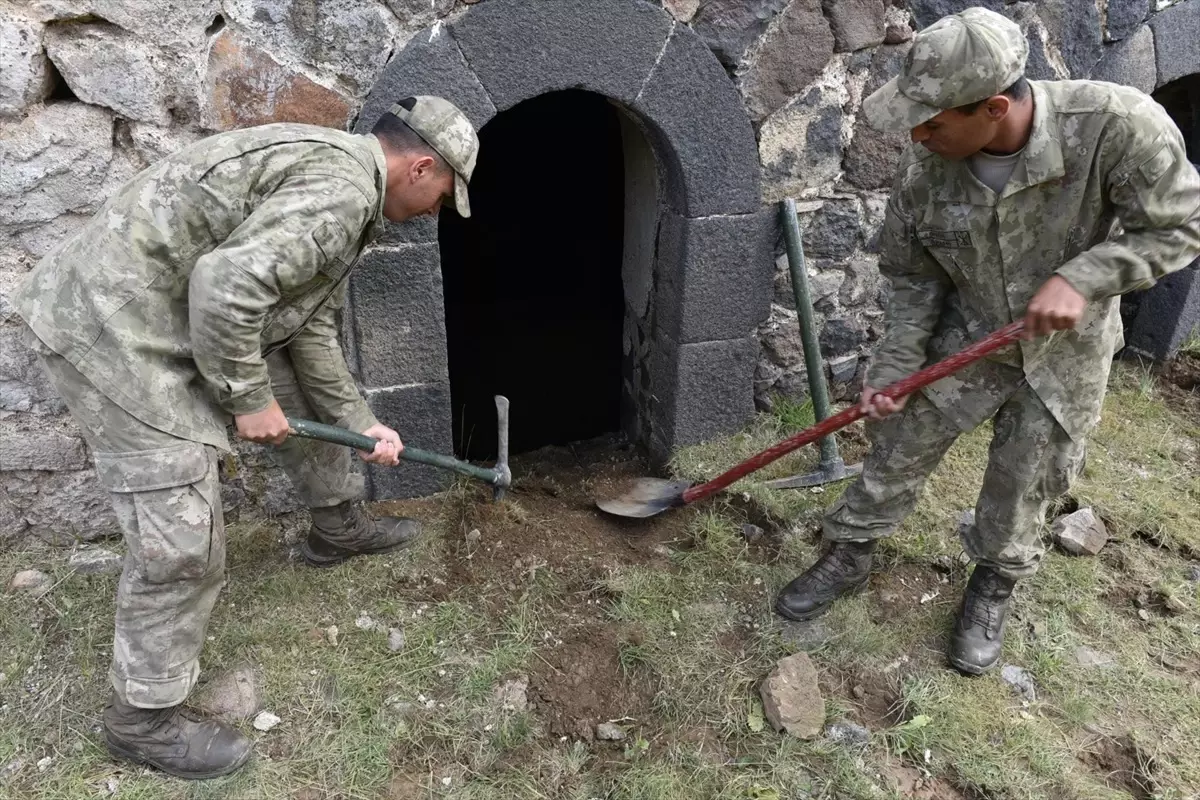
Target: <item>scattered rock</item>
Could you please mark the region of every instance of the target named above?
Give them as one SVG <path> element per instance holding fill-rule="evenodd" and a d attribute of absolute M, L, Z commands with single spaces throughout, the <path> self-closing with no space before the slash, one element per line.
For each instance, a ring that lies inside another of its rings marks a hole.
<path fill-rule="evenodd" d="M 466 543 L 470 546 L 476 546 L 480 543 L 482 536 L 481 531 L 476 528 L 468 532 L 465 537 Z"/>
<path fill-rule="evenodd" d="M 36 597 L 42 597 L 49 591 L 53 581 L 50 576 L 38 570 L 24 570 L 15 574 L 10 582 L 10 589 L 17 591 L 24 591 Z"/>
<path fill-rule="evenodd" d="M 951 573 L 954 569 L 956 565 L 956 561 L 951 556 L 944 554 L 940 554 L 934 560 L 934 568 L 939 571 L 945 573 Z"/>
<path fill-rule="evenodd" d="M 830 21 L 835 43 L 835 52 L 850 52 L 877 45 L 884 41 L 885 29 L 885 0 L 823 0 L 823 7 Z"/>
<path fill-rule="evenodd" d="M 663 4 L 667 11 L 678 21 L 684 23 L 690 22 L 695 16 L 699 7 L 699 0 L 663 0 Z"/>
<path fill-rule="evenodd" d="M 330 645 L 336 646 L 338 643 L 339 630 L 337 625 L 332 625 L 325 629 L 325 638 Z"/>
<path fill-rule="evenodd" d="M 743 78 L 747 109 L 756 122 L 772 114 L 820 75 L 833 55 L 834 39 L 829 23 L 822 13 L 820 0 L 794 0 L 772 22 Z"/>
<path fill-rule="evenodd" d="M 1078 665 L 1085 668 L 1105 668 L 1115 666 L 1116 660 L 1114 656 L 1106 652 L 1100 651 L 1084 646 L 1075 647 L 1074 653 L 1074 657 Z"/>
<path fill-rule="evenodd" d="M 15 15 L 5 9 L 0 9 L 0 94 L 0 117 L 18 117 L 30 107 L 48 97 L 53 88 L 53 72 L 42 46 L 44 27 L 41 23 Z"/>
<path fill-rule="evenodd" d="M 165 125 L 172 121 L 169 109 L 174 100 L 173 91 L 165 76 L 168 70 L 164 55 L 157 48 L 140 37 L 108 23 L 63 23 L 47 27 L 46 46 L 49 57 L 75 95 L 84 102 L 109 108 L 124 118 Z"/>
<path fill-rule="evenodd" d="M 607 722 L 598 724 L 595 729 L 595 736 L 597 740 L 606 741 L 621 741 L 625 739 L 626 735 L 623 729 L 619 725 Z"/>
<path fill-rule="evenodd" d="M 1151 616 L 1148 610 L 1143 608 L 1138 610 L 1137 615 L 1142 621 L 1150 621 Z"/>
<path fill-rule="evenodd" d="M 742 527 L 742 535 L 745 541 L 750 544 L 758 543 L 764 536 L 764 532 L 761 527 L 746 522 Z"/>
<path fill-rule="evenodd" d="M 344 96 L 280 64 L 267 53 L 240 38 L 232 29 L 226 28 L 216 36 L 209 52 L 204 117 L 207 125 L 220 131 L 274 122 L 296 122 L 343 128 L 351 111 L 349 102 Z"/>
<path fill-rule="evenodd" d="M 783 731 L 802 739 L 813 739 L 820 735 L 825 721 L 825 704 L 818 685 L 817 673 L 809 657 L 803 653 L 797 653 L 780 660 L 764 681 L 760 689 L 766 718 L 777 731 Z"/>
<path fill-rule="evenodd" d="M 1089 506 L 1077 511 L 1059 518 L 1054 522 L 1052 533 L 1057 544 L 1068 553 L 1075 555 L 1097 555 L 1108 541 L 1107 531 L 1103 523 Z"/>
<path fill-rule="evenodd" d="M 1014 691 L 1021 694 L 1027 701 L 1034 702 L 1037 698 L 1036 686 L 1030 673 L 1023 668 L 1012 665 L 1005 665 L 1001 671 L 1001 678 L 1012 687 Z"/>
<path fill-rule="evenodd" d="M 851 692 L 853 697 L 857 699 L 863 699 L 866 693 L 864 687 L 860 685 L 856 684 L 852 688 Z"/>
<path fill-rule="evenodd" d="M 525 710 L 528 705 L 527 693 L 529 683 L 528 678 L 523 676 L 506 682 L 496 687 L 493 693 L 493 699 L 496 705 L 503 710 L 520 712 Z"/>
<path fill-rule="evenodd" d="M 268 732 L 279 724 L 281 720 L 278 716 L 271 712 L 267 711 L 262 711 L 255 716 L 253 723 L 254 728 L 262 732 Z"/>
<path fill-rule="evenodd" d="M 828 362 L 831 377 L 834 383 L 848 383 L 852 381 L 857 373 L 859 364 L 859 356 L 854 354 L 831 359 Z"/>
<path fill-rule="evenodd" d="M 832 637 L 832 633 L 824 619 L 821 618 L 809 621 L 781 621 L 781 637 L 785 642 L 801 651 L 809 652 L 814 651 L 825 645 Z"/>
<path fill-rule="evenodd" d="M 839 720 L 826 727 L 825 732 L 826 737 L 839 744 L 846 746 L 864 746 L 869 743 L 871 734 L 867 728 L 846 720 Z"/>
<path fill-rule="evenodd" d="M 975 523 L 975 510 L 971 509 L 960 512 L 956 532 L 960 539 L 966 534 Z"/>
<path fill-rule="evenodd" d="M 405 646 L 405 634 L 403 630 L 399 628 L 391 628 L 388 633 L 387 644 L 389 651 L 395 653 L 403 650 Z"/>
<path fill-rule="evenodd" d="M 25 763 L 22 759 L 14 759 L 0 769 L 0 778 L 7 779 L 21 771 L 24 767 Z"/>
<path fill-rule="evenodd" d="M 1189 610 L 1189 606 L 1184 600 L 1174 593 L 1168 593 L 1163 596 L 1163 602 L 1166 609 L 1170 612 L 1176 614 L 1186 614 Z"/>
<path fill-rule="evenodd" d="M 39 772 L 44 772 L 53 763 L 53 758 L 49 756 L 46 756 L 40 759 L 39 759 L 36 765 Z"/>
<path fill-rule="evenodd" d="M 1187 580 L 1194 582 L 1200 582 L 1200 565 L 1192 565 L 1189 570 Z"/>
<path fill-rule="evenodd" d="M 252 666 L 244 665 L 220 673 L 198 688 L 194 702 L 197 707 L 222 720 L 230 722 L 248 719 L 255 716 L 262 708 L 262 699 L 258 675 Z"/>
<path fill-rule="evenodd" d="M 369 632 L 378 631 L 382 632 L 386 627 L 375 620 L 364 611 L 355 619 L 355 626 L 361 630 Z"/>
<path fill-rule="evenodd" d="M 122 570 L 124 560 L 122 556 L 102 548 L 88 548 L 75 551 L 70 557 L 68 563 L 70 567 L 79 573 L 96 575 L 103 574 L 119 574 Z"/>

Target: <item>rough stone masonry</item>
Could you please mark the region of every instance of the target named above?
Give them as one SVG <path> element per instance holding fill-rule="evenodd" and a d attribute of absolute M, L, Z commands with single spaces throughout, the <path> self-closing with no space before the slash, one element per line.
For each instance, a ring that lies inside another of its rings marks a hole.
<path fill-rule="evenodd" d="M 421 29 L 469 13 L 476 4 L 531 0 L 0 0 L 0 543 L 31 535 L 63 544 L 116 532 L 105 497 L 94 484 L 86 447 L 23 344 L 8 298 L 17 281 L 44 254 L 97 210 L 114 189 L 140 169 L 203 134 L 278 120 L 347 127 L 388 59 Z M 821 342 L 836 393 L 845 397 L 862 378 L 862 360 L 877 339 L 887 290 L 876 269 L 875 243 L 901 141 L 868 130 L 857 111 L 864 96 L 897 72 L 915 29 L 973 3 L 963 0 L 627 0 L 631 7 L 651 4 L 704 39 L 738 88 L 757 135 L 766 205 L 790 195 L 799 200 Z M 1199 72 L 1200 0 L 1039 0 L 1035 2 L 978 1 L 1016 18 L 1032 41 L 1031 78 L 1097 77 L 1130 83 L 1148 91 L 1182 75 Z M 774 276 L 772 314 L 760 328 L 755 393 L 762 404 L 774 394 L 805 395 L 806 376 L 782 245 Z M 270 469 L 261 450 L 245 447 L 238 471 L 228 470 L 224 494 L 227 510 L 261 507 L 274 514 L 297 507 L 282 476 Z"/>

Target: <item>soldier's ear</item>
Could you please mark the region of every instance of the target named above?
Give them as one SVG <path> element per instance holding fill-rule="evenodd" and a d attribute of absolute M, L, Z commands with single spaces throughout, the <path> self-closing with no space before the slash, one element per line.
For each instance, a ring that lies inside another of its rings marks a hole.
<path fill-rule="evenodd" d="M 1011 98 L 1006 95 L 1001 94 L 990 97 L 986 102 L 985 107 L 988 118 L 994 122 L 998 122 L 1007 116 L 1012 104 Z"/>

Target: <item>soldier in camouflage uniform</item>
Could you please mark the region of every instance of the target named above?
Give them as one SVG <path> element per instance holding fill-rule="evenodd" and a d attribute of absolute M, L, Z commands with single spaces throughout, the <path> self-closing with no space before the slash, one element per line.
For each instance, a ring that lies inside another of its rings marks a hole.
<path fill-rule="evenodd" d="M 366 136 L 299 124 L 274 124 L 220 134 L 198 142 L 140 173 L 120 189 L 87 225 L 41 260 L 15 296 L 15 307 L 29 326 L 29 340 L 92 448 L 98 479 L 109 492 L 129 550 L 117 592 L 111 702 L 103 715 L 110 752 L 184 778 L 208 778 L 237 770 L 250 757 L 251 743 L 234 729 L 181 708 L 194 684 L 209 617 L 224 579 L 225 542 L 218 479 L 218 452 L 230 450 L 225 430 L 232 419 L 240 438 L 277 445 L 278 459 L 311 512 L 313 525 L 301 550 L 307 563 L 328 567 L 355 555 L 387 552 L 409 544 L 420 532 L 415 520 L 370 518 L 362 510 L 362 479 L 352 471 L 348 448 L 288 437 L 287 415 L 323 420 L 380 440 L 368 462 L 394 466 L 403 447 L 398 433 L 377 421 L 352 382 L 337 339 L 336 315 L 345 301 L 347 278 L 359 254 L 386 220 L 397 221 L 437 212 L 445 200 L 468 216 L 467 186 L 477 158 L 478 138 L 467 117 L 444 99 L 425 96 L 400 100 Z"/>
<path fill-rule="evenodd" d="M 1181 134 L 1159 104 L 1133 88 L 1091 81 L 1027 81 L 1023 76 L 1028 46 L 1016 24 L 994 12 L 975 7 L 940 20 L 917 34 L 899 75 L 863 102 L 867 119 L 876 129 L 911 132 L 913 144 L 902 157 L 881 233 L 880 271 L 893 283 L 884 338 L 873 357 L 861 399 L 872 447 L 862 474 L 827 513 L 822 529 L 830 545 L 813 567 L 790 583 L 777 598 L 777 613 L 792 619 L 811 619 L 825 612 L 836 598 L 865 586 L 877 540 L 891 534 L 912 510 L 930 474 L 958 436 L 992 419 L 993 439 L 974 523 L 963 531 L 963 548 L 975 563 L 954 629 L 949 657 L 956 668 L 973 675 L 992 667 L 999 658 L 1014 583 L 1035 573 L 1043 552 L 1039 534 L 1049 502 L 1066 492 L 1083 465 L 1086 437 L 1099 418 L 1112 357 L 1123 345 L 1119 295 L 1147 287 L 1200 256 L 1200 178 L 1186 158 Z M 1028 339 L 897 403 L 874 391 L 1022 316 L 1029 327 Z"/>

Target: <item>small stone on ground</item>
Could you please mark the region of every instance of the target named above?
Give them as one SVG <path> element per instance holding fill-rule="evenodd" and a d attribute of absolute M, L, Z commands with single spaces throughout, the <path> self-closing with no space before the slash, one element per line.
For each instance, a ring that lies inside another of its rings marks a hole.
<path fill-rule="evenodd" d="M 527 693 L 529 680 L 523 676 L 516 679 L 507 681 L 495 688 L 493 696 L 497 706 L 506 711 L 524 711 L 528 706 Z"/>
<path fill-rule="evenodd" d="M 1074 555 L 1097 555 L 1109 540 L 1105 525 L 1090 507 L 1086 507 L 1059 518 L 1054 523 L 1052 531 L 1056 543 L 1065 551 Z"/>
<path fill-rule="evenodd" d="M 1200 582 L 1200 565 L 1194 565 L 1190 567 L 1188 575 L 1188 580 L 1194 582 Z"/>
<path fill-rule="evenodd" d="M 804 622 L 790 621 L 781 622 L 781 637 L 785 642 L 799 650 L 809 652 L 816 650 L 823 646 L 832 638 L 832 633 L 823 618 Z"/>
<path fill-rule="evenodd" d="M 271 712 L 267 711 L 262 711 L 254 718 L 253 727 L 257 730 L 264 732 L 269 731 L 278 725 L 281 721 L 279 717 Z"/>
<path fill-rule="evenodd" d="M 228 722 L 249 719 L 262 709 L 262 698 L 256 671 L 252 666 L 242 666 L 219 673 L 198 689 L 194 704 L 199 708 L 217 718 Z"/>
<path fill-rule="evenodd" d="M 389 651 L 394 652 L 398 652 L 402 651 L 405 645 L 405 634 L 403 630 L 399 628 L 391 628 L 388 633 L 387 643 Z"/>
<path fill-rule="evenodd" d="M 825 731 L 826 737 L 839 744 L 847 746 L 863 746 L 869 743 L 871 734 L 867 728 L 846 720 L 840 720 L 829 725 Z"/>
<path fill-rule="evenodd" d="M 595 735 L 598 740 L 605 741 L 620 741 L 625 739 L 626 735 L 623 729 L 615 724 L 606 722 L 597 725 L 595 731 Z"/>
<path fill-rule="evenodd" d="M 1115 657 L 1111 654 L 1084 646 L 1075 647 L 1074 656 L 1076 661 L 1081 667 L 1090 668 L 1100 667 L 1101 668 L 1114 666 L 1117 663 Z"/>
<path fill-rule="evenodd" d="M 52 581 L 50 576 L 38 570 L 24 570 L 15 574 L 10 582 L 10 589 L 17 591 L 25 591 L 37 598 L 43 596 L 49 591 Z"/>
<path fill-rule="evenodd" d="M 1030 673 L 1023 668 L 1012 665 L 1005 665 L 1001 671 L 1001 678 L 1012 687 L 1014 691 L 1022 695 L 1026 700 L 1033 702 L 1037 700 L 1036 686 Z"/>
<path fill-rule="evenodd" d="M 776 731 L 783 731 L 802 739 L 814 739 L 822 733 L 825 716 L 825 703 L 819 688 L 816 670 L 806 653 L 796 653 L 779 661 L 763 683 L 760 690 L 765 716 Z"/>

